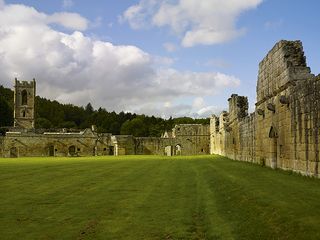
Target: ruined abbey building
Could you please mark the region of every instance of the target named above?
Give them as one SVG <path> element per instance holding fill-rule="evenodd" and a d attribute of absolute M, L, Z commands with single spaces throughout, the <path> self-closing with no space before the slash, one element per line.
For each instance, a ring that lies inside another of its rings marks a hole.
<path fill-rule="evenodd" d="M 229 111 L 224 111 L 218 116 L 212 115 L 210 122 L 210 126 L 197 124 L 183 124 L 175 126 L 172 132 L 165 132 L 161 138 L 155 137 L 138 137 L 123 135 L 114 136 L 109 133 L 98 134 L 94 128 L 76 132 L 67 132 L 63 130 L 56 132 L 44 132 L 40 133 L 34 130 L 34 102 L 36 86 L 35 81 L 29 82 L 15 80 L 15 91 L 14 128 L 4 136 L 0 138 L 0 156 L 5 157 L 32 156 L 81 156 L 143 154 L 166 155 L 180 155 L 219 154 L 237 160 L 253 162 L 276 168 L 280 168 L 299 172 L 309 175 L 319 176 L 319 162 L 320 76 L 313 75 L 307 67 L 301 41 L 281 41 L 276 44 L 259 65 L 256 108 L 254 113 L 248 114 L 248 101 L 246 97 L 233 94 L 229 99 Z"/>
<path fill-rule="evenodd" d="M 162 138 L 154 137 L 136 137 L 128 135 L 113 135 L 109 133 L 97 133 L 94 127 L 76 132 L 64 129 L 54 132 L 48 131 L 43 131 L 39 129 L 34 129 L 35 123 L 35 110 L 36 82 L 19 81 L 15 78 L 14 95 L 14 127 L 5 133 L 5 136 L 0 136 L 0 157 L 63 156 L 92 156 L 113 155 L 144 154 L 165 155 L 169 156 L 176 155 L 188 155 L 209 154 L 209 125 L 193 124 L 184 124 L 176 125 L 172 132 L 163 134 Z"/>
<path fill-rule="evenodd" d="M 224 112 L 219 116 L 212 116 L 210 123 L 210 152 L 226 156 L 232 159 L 263 164 L 271 167 L 296 171 L 309 175 L 319 176 L 319 139 L 320 133 L 319 129 L 320 121 L 320 77 L 312 74 L 307 66 L 301 41 L 279 41 L 260 63 L 257 87 L 257 99 L 255 112 L 248 116 L 248 101 L 246 97 L 234 95 L 229 99 L 229 112 Z"/>

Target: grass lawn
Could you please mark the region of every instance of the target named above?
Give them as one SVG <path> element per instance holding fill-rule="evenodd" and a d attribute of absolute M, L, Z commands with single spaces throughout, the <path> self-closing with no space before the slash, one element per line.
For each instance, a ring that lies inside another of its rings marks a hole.
<path fill-rule="evenodd" d="M 253 239 L 320 239 L 320 180 L 295 175 L 282 171 L 276 171 L 256 165 L 234 161 L 218 156 L 174 157 L 144 156 L 112 157 L 66 158 L 34 158 L 0 159 L 0 239 L 36 240 L 57 239 L 110 239 L 114 240 L 123 239 Z"/>

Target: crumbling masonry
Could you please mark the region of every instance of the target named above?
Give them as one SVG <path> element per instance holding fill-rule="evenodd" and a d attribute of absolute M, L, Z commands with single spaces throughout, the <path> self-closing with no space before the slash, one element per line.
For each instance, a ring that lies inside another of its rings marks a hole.
<path fill-rule="evenodd" d="M 237 160 L 259 163 L 270 167 L 296 171 L 308 175 L 319 176 L 319 163 L 320 87 L 320 75 L 316 76 L 310 73 L 310 69 L 307 65 L 301 41 L 279 41 L 260 63 L 257 87 L 257 100 L 255 112 L 248 116 L 248 101 L 246 97 L 233 94 L 229 100 L 229 112 L 222 112 L 219 117 L 213 115 L 210 122 L 210 154 L 219 154 Z"/>

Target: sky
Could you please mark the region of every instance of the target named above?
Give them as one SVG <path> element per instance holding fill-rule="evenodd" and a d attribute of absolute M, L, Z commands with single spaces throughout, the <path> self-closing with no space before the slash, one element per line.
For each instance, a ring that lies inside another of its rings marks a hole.
<path fill-rule="evenodd" d="M 14 78 L 21 80 L 31 80 L 35 78 L 37 82 L 37 94 L 43 97 L 61 102 L 84 106 L 89 102 L 96 108 L 102 107 L 110 111 L 127 111 L 141 114 L 154 115 L 166 118 L 173 116 L 207 117 L 228 109 L 228 98 L 234 93 L 249 97 L 250 111 L 254 111 L 258 64 L 278 40 L 302 40 L 307 61 L 313 74 L 319 74 L 320 58 L 320 20 L 318 16 L 320 1 L 314 0 L 164 0 L 122 0 L 118 1 L 106 0 L 24 0 L 0 0 L 0 84 L 13 89 Z"/>

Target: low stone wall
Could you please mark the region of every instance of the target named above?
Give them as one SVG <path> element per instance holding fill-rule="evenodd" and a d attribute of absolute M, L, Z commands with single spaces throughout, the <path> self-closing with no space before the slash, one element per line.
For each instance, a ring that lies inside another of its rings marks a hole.
<path fill-rule="evenodd" d="M 166 138 L 145 137 L 139 138 L 135 138 L 136 154 L 166 155 L 196 155 L 209 154 L 209 141 L 210 137 L 209 130 L 209 125 L 193 124 L 180 124 L 176 125 L 173 131 L 172 137 Z"/>
<path fill-rule="evenodd" d="M 141 137 L 136 138 L 131 135 L 117 135 L 113 136 L 107 133 L 99 134 L 89 129 L 79 132 L 44 132 L 38 133 L 34 131 L 21 130 L 14 132 L 7 132 L 5 137 L 0 137 L 0 157 L 23 157 L 46 156 L 90 156 L 113 155 L 166 155 L 170 156 L 175 155 L 190 155 L 209 154 L 209 125 L 191 124 L 176 125 L 174 131 L 177 133 L 173 136 L 165 138 L 155 137 Z"/>
<path fill-rule="evenodd" d="M 50 156 L 84 156 L 107 155 L 111 154 L 110 151 L 110 137 L 107 135 L 98 136 L 90 131 L 83 133 L 62 133 L 64 134 L 56 133 L 39 134 L 27 132 L 8 132 L 4 138 L 3 136 L 2 152 L 1 157 L 27 157 Z"/>

